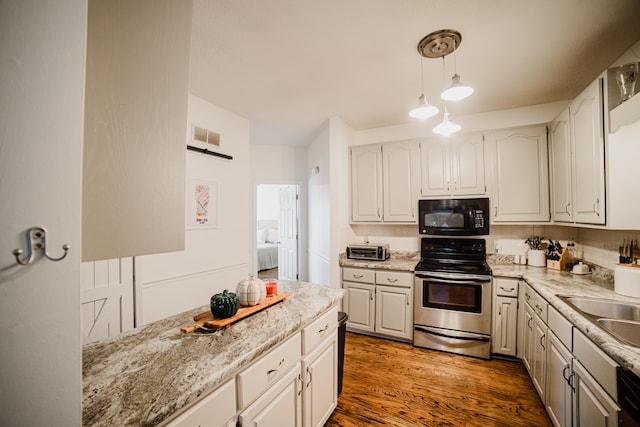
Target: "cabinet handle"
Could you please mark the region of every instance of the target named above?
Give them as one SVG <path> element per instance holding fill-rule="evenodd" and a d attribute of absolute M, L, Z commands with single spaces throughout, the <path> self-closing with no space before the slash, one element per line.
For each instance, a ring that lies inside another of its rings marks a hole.
<path fill-rule="evenodd" d="M 353 277 L 353 278 L 358 279 L 363 278 L 363 275 L 361 274 L 355 274 L 354 272 Z"/>
<path fill-rule="evenodd" d="M 571 375 L 567 376 L 567 372 L 570 368 L 570 365 L 565 365 L 565 367 L 563 369 L 563 374 L 562 372 L 563 377 L 568 384 L 571 385 Z"/>
<path fill-rule="evenodd" d="M 448 179 L 447 184 L 447 191 L 450 191 L 450 182 Z"/>
<path fill-rule="evenodd" d="M 380 217 L 380 208 L 377 208 L 377 215 L 379 219 Z"/>
<path fill-rule="evenodd" d="M 409 294 L 406 294 L 406 305 L 409 306 L 410 304 Z"/>
<path fill-rule="evenodd" d="M 271 369 L 267 371 L 267 375 L 270 375 L 277 371 L 281 368 L 285 361 L 284 357 L 279 363 L 277 367 L 273 369 Z"/>
<path fill-rule="evenodd" d="M 528 329 L 532 329 L 531 323 L 532 319 L 533 318 L 529 318 L 527 322 L 527 325 Z"/>
<path fill-rule="evenodd" d="M 526 300 L 529 301 L 530 301 L 531 297 L 528 293 L 525 293 Z"/>
<path fill-rule="evenodd" d="M 498 206 L 496 206 L 498 205 L 494 206 L 494 216 L 497 217 L 498 213 Z"/>
<path fill-rule="evenodd" d="M 457 190 L 457 182 L 458 181 L 454 180 L 454 190 Z"/>
<path fill-rule="evenodd" d="M 500 287 L 500 289 L 504 291 L 509 293 L 514 291 L 516 289 L 514 288 L 510 288 Z"/>
<path fill-rule="evenodd" d="M 395 283 L 399 280 L 398 279 L 394 278 L 391 278 L 387 277 L 387 281 L 390 283 Z"/>
<path fill-rule="evenodd" d="M 374 299 L 374 295 L 372 290 L 370 290 L 370 300 L 373 300 Z"/>
<path fill-rule="evenodd" d="M 415 208 L 412 208 L 412 218 L 415 218 Z"/>
<path fill-rule="evenodd" d="M 325 324 L 327 325 L 323 328 L 319 330 L 318 331 L 319 334 L 322 334 L 328 330 L 329 326 L 329 324 Z"/>
<path fill-rule="evenodd" d="M 308 381 L 306 385 L 306 388 L 309 388 L 310 385 L 312 380 L 312 373 L 310 369 L 308 367 L 307 370 L 307 375 Z"/>
<path fill-rule="evenodd" d="M 566 206 L 565 211 L 569 216 L 570 214 L 570 210 L 571 202 L 568 202 Z"/>
<path fill-rule="evenodd" d="M 502 305 L 499 305 L 499 308 L 498 315 L 501 316 L 501 311 Z"/>
<path fill-rule="evenodd" d="M 540 338 L 540 344 L 544 351 L 545 350 L 546 350 L 545 344 L 544 339 L 545 341 L 546 334 L 543 334 Z"/>
<path fill-rule="evenodd" d="M 599 208 L 599 198 L 596 198 L 596 200 L 593 206 L 594 211 L 598 217 L 599 215 L 600 217 Z"/>
<path fill-rule="evenodd" d="M 297 383 L 298 389 L 298 393 L 297 391 L 298 396 L 300 396 L 302 392 L 302 386 L 303 384 L 301 374 L 298 374 Z"/>

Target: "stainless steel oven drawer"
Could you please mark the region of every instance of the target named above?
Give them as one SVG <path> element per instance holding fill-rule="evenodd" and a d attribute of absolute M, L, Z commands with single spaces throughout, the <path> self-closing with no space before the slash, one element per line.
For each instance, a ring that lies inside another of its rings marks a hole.
<path fill-rule="evenodd" d="M 437 350 L 486 359 L 490 359 L 490 336 L 439 328 L 416 325 L 414 327 L 413 344 L 414 346 Z"/>

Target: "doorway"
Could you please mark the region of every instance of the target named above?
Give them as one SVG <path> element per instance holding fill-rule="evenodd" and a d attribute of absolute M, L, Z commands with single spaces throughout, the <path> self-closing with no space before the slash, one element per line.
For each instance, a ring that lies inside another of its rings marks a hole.
<path fill-rule="evenodd" d="M 257 188 L 256 213 L 256 269 L 260 278 L 277 278 L 283 280 L 298 280 L 299 274 L 299 186 L 290 184 L 258 184 Z"/>

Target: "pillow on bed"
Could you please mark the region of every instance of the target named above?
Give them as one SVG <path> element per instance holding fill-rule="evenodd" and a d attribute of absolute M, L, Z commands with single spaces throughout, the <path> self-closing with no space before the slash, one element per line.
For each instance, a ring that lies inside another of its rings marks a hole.
<path fill-rule="evenodd" d="M 257 232 L 257 243 L 260 244 L 264 244 L 266 241 L 268 233 L 268 230 L 266 229 L 259 229 Z"/>
<path fill-rule="evenodd" d="M 268 229 L 268 232 L 266 238 L 266 242 L 271 243 L 277 243 L 278 241 L 278 230 L 274 229 Z"/>

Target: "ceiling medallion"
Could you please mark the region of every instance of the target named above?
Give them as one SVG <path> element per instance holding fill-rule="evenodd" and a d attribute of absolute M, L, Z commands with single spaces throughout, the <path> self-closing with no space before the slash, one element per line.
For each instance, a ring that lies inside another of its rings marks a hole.
<path fill-rule="evenodd" d="M 448 29 L 443 29 L 431 33 L 422 38 L 417 45 L 417 49 L 420 55 L 426 58 L 441 58 L 455 51 L 460 46 L 461 40 L 461 35 L 459 31 Z"/>

